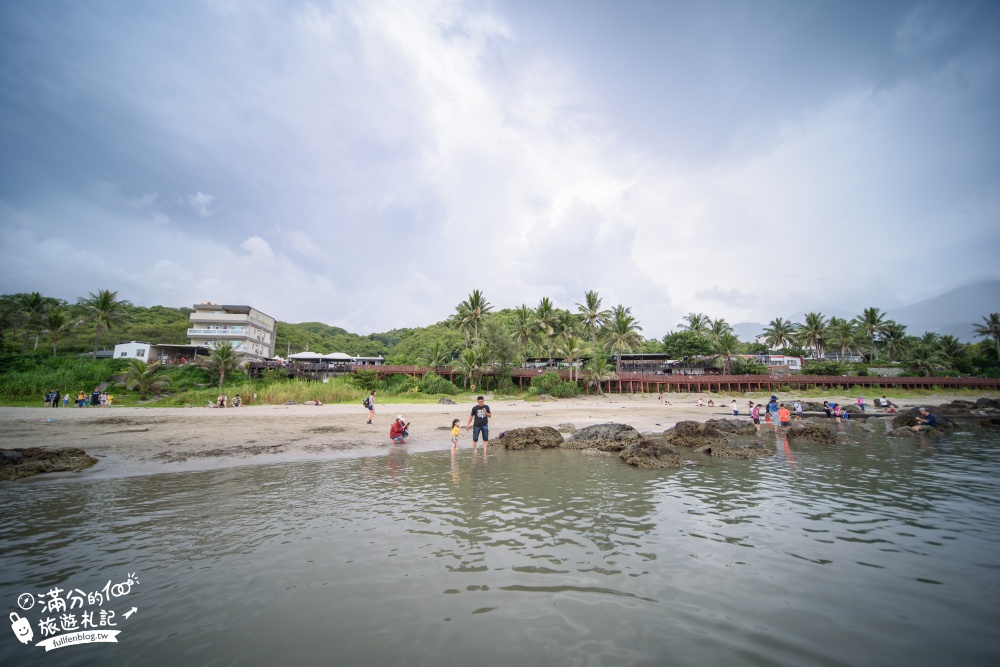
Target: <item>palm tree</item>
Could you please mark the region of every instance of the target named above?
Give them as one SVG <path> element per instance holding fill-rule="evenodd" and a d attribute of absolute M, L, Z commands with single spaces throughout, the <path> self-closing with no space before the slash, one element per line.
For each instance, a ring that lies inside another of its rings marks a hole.
<path fill-rule="evenodd" d="M 609 310 L 602 309 L 602 300 L 596 291 L 586 291 L 584 303 L 576 303 L 585 331 L 590 334 L 592 346 L 596 351 L 598 336 L 612 314 Z"/>
<path fill-rule="evenodd" d="M 841 361 L 853 349 L 857 341 L 858 332 L 855 324 L 852 320 L 848 320 L 834 316 L 830 320 L 828 327 L 828 342 L 837 348 L 840 356 Z"/>
<path fill-rule="evenodd" d="M 19 311 L 23 314 L 25 321 L 24 341 L 22 350 L 22 354 L 26 353 L 28 339 L 31 332 L 36 333 L 35 344 L 35 348 L 37 351 L 38 336 L 38 332 L 42 318 L 47 306 L 47 300 L 38 292 L 32 292 L 21 297 L 19 301 Z"/>
<path fill-rule="evenodd" d="M 987 316 L 982 316 L 983 325 L 974 324 L 974 332 L 977 338 L 993 339 L 996 345 L 998 358 L 1000 361 L 1000 313 L 991 313 Z"/>
<path fill-rule="evenodd" d="M 65 311 L 57 309 L 52 309 L 47 312 L 42 323 L 44 327 L 44 332 L 51 336 L 53 348 L 53 357 L 57 352 L 57 345 L 58 339 L 69 329 L 70 324 Z"/>
<path fill-rule="evenodd" d="M 854 318 L 854 321 L 862 335 L 870 341 L 871 345 L 871 353 L 869 359 L 871 361 L 875 360 L 876 345 L 875 347 L 876 338 L 883 333 L 886 323 L 886 313 L 875 307 L 870 307 L 864 309 L 861 315 Z"/>
<path fill-rule="evenodd" d="M 709 320 L 707 335 L 710 341 L 715 344 L 726 334 L 733 334 L 733 329 L 724 318 L 719 318 L 714 320 Z"/>
<path fill-rule="evenodd" d="M 740 342 L 736 336 L 732 333 L 727 331 L 722 333 L 716 341 L 714 345 L 717 356 L 723 358 L 723 363 L 724 373 L 728 375 L 730 372 L 730 360 L 739 354 L 740 346 Z"/>
<path fill-rule="evenodd" d="M 138 389 L 140 396 L 140 400 L 145 400 L 150 392 L 158 393 L 169 384 L 171 378 L 157 374 L 160 366 L 157 362 L 148 363 L 139 359 L 129 359 L 125 374 L 125 386 L 129 389 Z"/>
<path fill-rule="evenodd" d="M 582 340 L 571 332 L 569 335 L 563 336 L 556 350 L 558 354 L 566 359 L 569 365 L 570 373 L 570 380 L 574 380 L 574 362 L 578 360 L 584 349 Z M 577 370 L 577 379 L 580 373 Z"/>
<path fill-rule="evenodd" d="M 456 309 L 471 323 L 474 333 L 474 340 L 478 343 L 479 333 L 479 324 L 484 314 L 488 313 L 492 310 L 492 306 L 485 298 L 482 292 L 475 288 L 469 295 L 467 300 L 460 303 Z"/>
<path fill-rule="evenodd" d="M 950 365 L 954 365 L 958 361 L 965 357 L 966 353 L 966 347 L 959 339 L 951 335 L 943 335 L 938 342 L 938 348 L 941 358 Z"/>
<path fill-rule="evenodd" d="M 213 376 L 219 376 L 219 387 L 222 388 L 227 374 L 234 372 L 240 368 L 243 363 L 243 353 L 238 351 L 227 342 L 217 343 L 213 348 L 210 355 L 203 363 L 203 367 Z"/>
<path fill-rule="evenodd" d="M 615 377 L 613 370 L 601 348 L 595 348 L 593 351 L 593 356 L 590 363 L 584 368 L 584 378 L 586 382 L 595 385 L 601 395 L 603 395 L 602 383 Z"/>
<path fill-rule="evenodd" d="M 690 331 L 700 335 L 704 335 L 708 332 L 710 325 L 710 319 L 706 314 L 690 312 L 683 317 L 684 322 L 679 324 L 680 329 Z"/>
<path fill-rule="evenodd" d="M 438 340 L 433 343 L 425 352 L 418 362 L 424 364 L 430 368 L 435 369 L 444 365 L 448 358 L 448 349 Z"/>
<path fill-rule="evenodd" d="M 922 343 L 918 343 L 913 348 L 909 357 L 908 366 L 914 370 L 923 373 L 925 377 L 929 377 L 933 371 L 941 370 L 944 366 L 938 350 L 933 346 Z"/>
<path fill-rule="evenodd" d="M 551 366 L 552 358 L 552 340 L 555 334 L 555 329 L 557 322 L 557 316 L 553 305 L 551 301 L 548 297 L 543 296 L 535 310 L 535 325 L 536 331 L 545 339 L 549 363 Z"/>
<path fill-rule="evenodd" d="M 514 311 L 514 329 L 513 334 L 519 353 L 524 354 L 527 349 L 534 339 L 534 315 L 532 310 L 523 303 L 519 308 Z"/>
<path fill-rule="evenodd" d="M 901 353 L 906 346 L 906 341 L 907 337 L 906 330 L 907 326 L 888 319 L 884 324 L 882 334 L 886 349 L 889 354 L 889 361 L 893 362 L 895 357 Z"/>
<path fill-rule="evenodd" d="M 82 298 L 78 300 L 79 305 L 83 306 L 88 313 L 90 319 L 96 321 L 96 329 L 93 356 L 96 360 L 101 333 L 104 329 L 111 330 L 117 326 L 125 324 L 130 317 L 128 310 L 132 305 L 128 300 L 117 300 L 118 291 L 99 290 L 97 294 L 90 293 L 87 299 Z"/>
<path fill-rule="evenodd" d="M 769 323 L 768 327 L 764 329 L 765 342 L 770 348 L 775 350 L 785 348 L 792 344 L 795 335 L 796 325 L 789 321 L 779 317 L 773 320 Z"/>
<path fill-rule="evenodd" d="M 812 347 L 814 351 L 814 358 L 823 359 L 825 355 L 824 351 L 827 334 L 827 329 L 828 323 L 825 317 L 821 313 L 811 312 L 806 314 L 804 322 L 798 326 L 798 335 L 803 346 Z"/>
<path fill-rule="evenodd" d="M 639 333 L 642 329 L 637 320 L 631 313 L 631 308 L 620 305 L 613 310 L 611 318 L 608 324 L 608 341 L 612 353 L 616 355 L 616 370 L 620 372 L 621 354 L 632 351 L 635 346 L 641 344 L 642 338 Z"/>
<path fill-rule="evenodd" d="M 577 316 L 566 310 L 556 310 L 556 324 L 555 328 L 560 336 L 574 335 L 579 325 L 579 320 Z"/>
<path fill-rule="evenodd" d="M 455 369 L 463 378 L 463 388 L 471 382 L 474 388 L 475 387 L 482 372 L 483 350 L 478 346 L 473 346 L 462 351 L 455 363 Z"/>

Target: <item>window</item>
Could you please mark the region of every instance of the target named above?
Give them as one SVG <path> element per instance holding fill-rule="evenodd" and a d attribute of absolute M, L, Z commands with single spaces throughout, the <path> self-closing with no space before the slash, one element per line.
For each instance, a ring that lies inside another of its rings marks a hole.
<path fill-rule="evenodd" d="M 137 350 L 136 355 L 138 357 L 144 357 L 145 355 L 146 350 L 144 349 L 141 349 Z"/>
<path fill-rule="evenodd" d="M 126 351 L 122 351 L 120 354 L 120 357 L 127 357 L 128 355 Z"/>

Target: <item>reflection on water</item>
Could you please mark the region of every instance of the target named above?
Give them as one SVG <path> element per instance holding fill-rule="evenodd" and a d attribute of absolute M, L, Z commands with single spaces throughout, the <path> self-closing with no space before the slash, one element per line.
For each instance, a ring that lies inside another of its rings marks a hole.
<path fill-rule="evenodd" d="M 1000 652 L 998 597 L 1000 589 L 1000 460 L 995 433 L 895 441 L 857 430 L 855 443 L 819 446 L 760 436 L 778 455 L 758 461 L 693 460 L 682 471 L 647 471 L 569 451 L 409 453 L 395 446 L 385 456 L 105 480 L 0 485 L 0 612 L 16 611 L 17 594 L 59 586 L 91 590 L 135 570 L 142 583 L 129 600 L 140 610 L 121 626 L 120 644 L 65 647 L 52 654 L 19 645 L 10 634 L 0 644 L 0 664 L 13 664 L 212 664 L 573 664 L 616 665 L 645 664 L 994 664 Z"/>

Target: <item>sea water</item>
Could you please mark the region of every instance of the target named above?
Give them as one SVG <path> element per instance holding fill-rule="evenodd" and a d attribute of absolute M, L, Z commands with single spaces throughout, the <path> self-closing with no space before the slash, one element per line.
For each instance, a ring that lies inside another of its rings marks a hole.
<path fill-rule="evenodd" d="M 435 451 L 413 454 L 398 446 L 379 456 L 110 479 L 80 478 L 0 483 L 0 612 L 30 619 L 34 642 L 24 646 L 6 628 L 0 641 L 0 665 L 731 665 L 996 665 L 1000 657 L 1000 436 L 974 427 L 955 434 L 896 440 L 859 430 L 836 446 L 786 442 L 764 434 L 776 457 L 749 461 L 692 456 L 681 471 L 649 471 L 573 451 Z M 38 641 L 71 633 L 87 610 L 94 630 L 116 630 L 115 642 L 64 644 L 46 653 Z"/>

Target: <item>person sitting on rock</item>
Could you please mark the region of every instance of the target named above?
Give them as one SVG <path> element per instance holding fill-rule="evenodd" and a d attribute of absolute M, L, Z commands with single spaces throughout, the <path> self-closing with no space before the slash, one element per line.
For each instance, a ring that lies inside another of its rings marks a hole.
<path fill-rule="evenodd" d="M 917 424 L 911 427 L 916 432 L 932 430 L 936 429 L 937 425 L 937 418 L 925 408 L 919 408 L 920 415 L 917 419 Z"/>
<path fill-rule="evenodd" d="M 409 435 L 408 430 L 409 422 L 405 422 L 402 415 L 398 415 L 390 427 L 389 436 L 395 444 L 405 444 L 406 440 L 404 439 Z"/>

